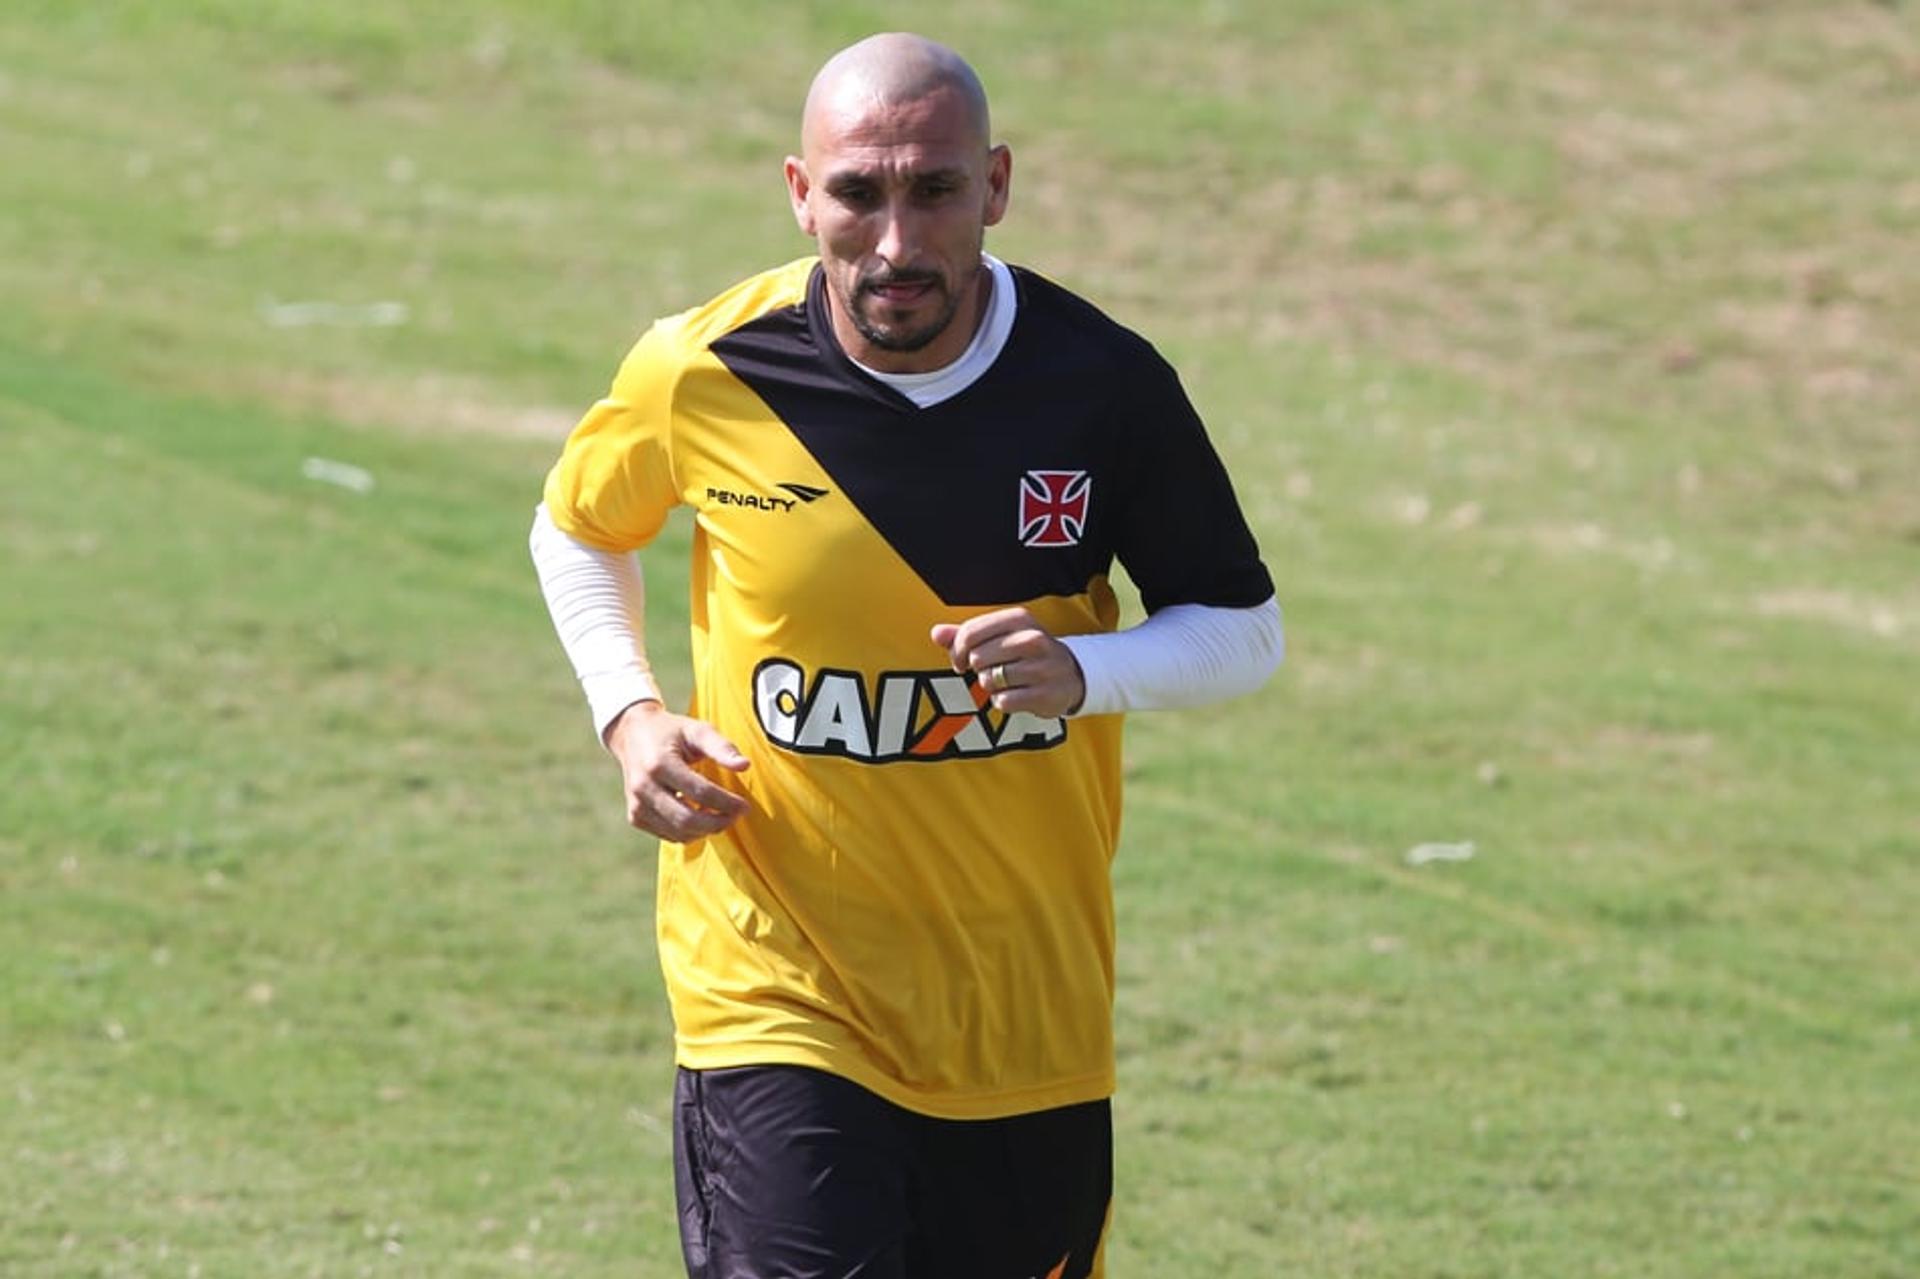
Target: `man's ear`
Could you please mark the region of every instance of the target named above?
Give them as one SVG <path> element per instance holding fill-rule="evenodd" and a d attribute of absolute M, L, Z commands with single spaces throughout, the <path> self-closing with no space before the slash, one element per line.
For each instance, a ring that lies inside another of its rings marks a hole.
<path fill-rule="evenodd" d="M 793 212 L 797 223 L 802 232 L 810 238 L 816 235 L 816 223 L 809 199 L 811 184 L 803 159 L 790 155 L 784 160 L 783 171 Z"/>
<path fill-rule="evenodd" d="M 1004 144 L 990 148 L 988 173 L 988 197 L 983 221 L 986 226 L 997 225 L 1005 215 L 1010 197 L 1011 159 L 1010 149 Z"/>

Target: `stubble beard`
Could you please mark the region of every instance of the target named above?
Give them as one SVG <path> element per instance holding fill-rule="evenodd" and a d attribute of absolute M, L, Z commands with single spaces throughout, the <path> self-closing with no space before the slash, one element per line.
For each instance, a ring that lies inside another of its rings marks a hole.
<path fill-rule="evenodd" d="M 925 348 L 946 332 L 956 316 L 967 285 L 974 278 L 971 274 L 955 288 L 937 274 L 906 271 L 856 280 L 846 309 L 856 330 L 875 348 L 893 353 L 911 353 Z M 937 314 L 921 326 L 906 328 L 890 325 L 876 317 L 875 312 L 886 310 L 886 303 L 870 290 L 877 285 L 894 282 L 923 280 L 932 283 L 941 294 L 942 304 Z"/>

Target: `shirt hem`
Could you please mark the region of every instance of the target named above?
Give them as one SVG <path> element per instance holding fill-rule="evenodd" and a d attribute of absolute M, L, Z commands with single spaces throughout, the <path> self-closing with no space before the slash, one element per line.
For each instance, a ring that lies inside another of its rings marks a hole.
<path fill-rule="evenodd" d="M 1116 1076 L 1113 1069 L 1025 1088 L 980 1090 L 923 1090 L 904 1085 L 861 1062 L 803 1045 L 754 1043 L 699 1046 L 680 1041 L 676 1046 L 676 1065 L 692 1070 L 719 1069 L 759 1065 L 787 1065 L 813 1068 L 850 1080 L 898 1106 L 934 1118 L 965 1120 L 998 1119 L 1106 1099 L 1115 1091 Z"/>

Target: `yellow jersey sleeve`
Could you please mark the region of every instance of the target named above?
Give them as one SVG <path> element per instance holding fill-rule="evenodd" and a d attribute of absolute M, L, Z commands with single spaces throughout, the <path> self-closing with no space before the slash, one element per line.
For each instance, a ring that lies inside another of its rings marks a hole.
<path fill-rule="evenodd" d="M 663 320 L 648 330 L 628 353 L 607 395 L 592 406 L 572 432 L 559 459 L 547 477 L 542 498 L 557 528 L 579 541 L 603 550 L 626 553 L 644 546 L 655 537 L 681 496 L 672 465 L 673 406 L 683 366 L 679 321 Z"/>

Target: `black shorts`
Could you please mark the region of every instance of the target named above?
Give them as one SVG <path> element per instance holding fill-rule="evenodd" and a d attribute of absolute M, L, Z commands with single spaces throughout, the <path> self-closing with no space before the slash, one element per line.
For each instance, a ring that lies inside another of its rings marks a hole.
<path fill-rule="evenodd" d="M 795 1066 L 757 1066 L 709 1071 L 680 1070 L 676 1079 L 674 1153 L 683 1252 L 691 1279 L 1084 1279 L 1092 1274 L 1112 1194 L 1111 1105 L 1104 1100 L 1001 1119 L 947 1121 L 904 1109 L 841 1077 Z"/>

